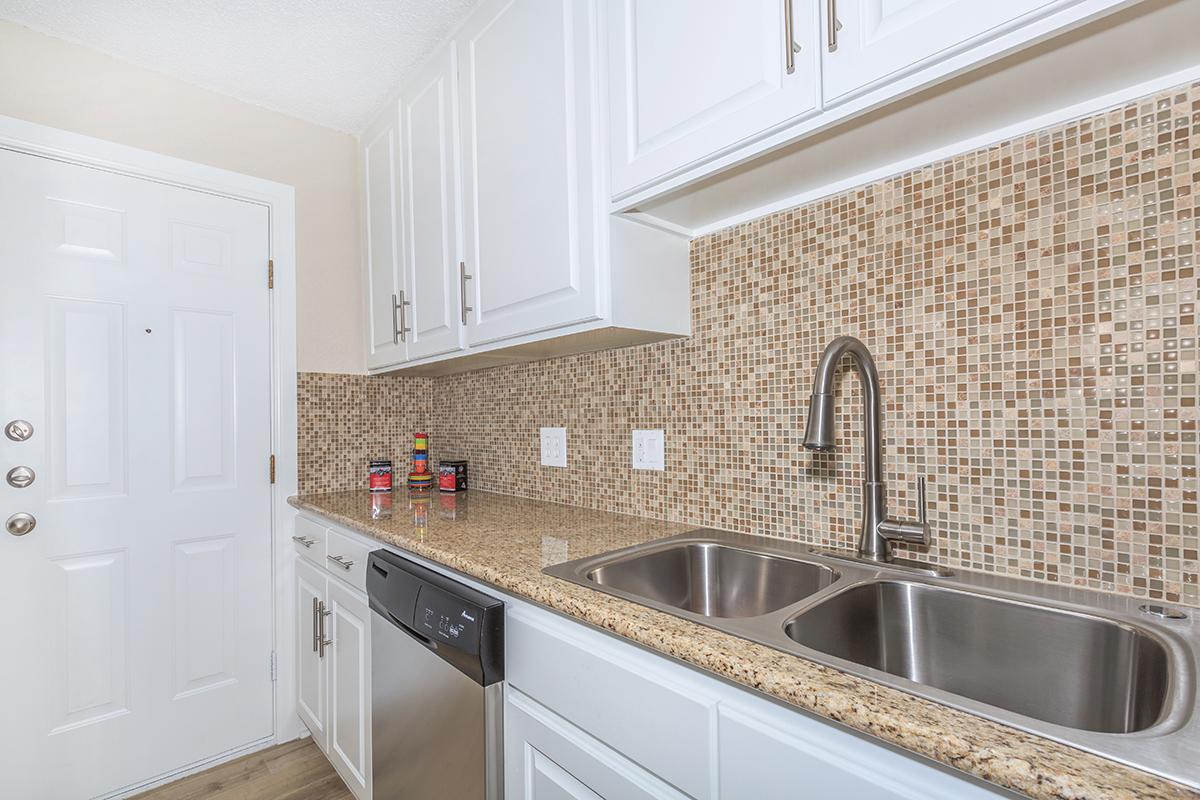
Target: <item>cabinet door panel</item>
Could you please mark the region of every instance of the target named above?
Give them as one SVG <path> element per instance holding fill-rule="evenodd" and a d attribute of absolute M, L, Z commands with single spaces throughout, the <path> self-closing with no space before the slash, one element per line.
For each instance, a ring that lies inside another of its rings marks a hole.
<path fill-rule="evenodd" d="M 485 0 L 458 36 L 464 180 L 464 246 L 468 295 L 467 340 L 472 346 L 596 318 L 598 314 L 598 268 L 593 121 L 595 25 L 595 2 L 580 0 Z"/>
<path fill-rule="evenodd" d="M 315 644 L 318 624 L 314 611 L 314 603 L 324 602 L 326 598 L 326 578 L 321 572 L 298 557 L 295 563 L 296 572 L 297 670 L 298 714 L 312 734 L 314 742 L 323 750 L 327 749 L 325 660 L 320 658 Z"/>
<path fill-rule="evenodd" d="M 505 796 L 535 800 L 593 800 L 598 797 L 628 800 L 684 800 L 686 796 L 622 755 L 510 686 L 506 688 L 504 754 Z"/>
<path fill-rule="evenodd" d="M 826 0 L 824 14 L 833 9 L 840 27 L 836 34 L 836 48 L 829 52 L 827 40 L 822 44 L 826 52 L 822 76 L 826 101 L 837 99 L 926 62 L 949 55 L 970 40 L 1001 30 L 1038 11 L 1049 11 L 1073 4 L 1077 0 L 1007 0 L 1003 2 L 978 2 L 974 0 Z"/>
<path fill-rule="evenodd" d="M 406 89 L 401 104 L 401 142 L 404 188 L 402 204 L 406 247 L 402 259 L 409 293 L 407 297 L 408 359 L 413 360 L 456 350 L 461 347 L 461 323 L 459 305 L 458 240 L 458 191 L 455 92 L 457 60 L 453 42 L 433 57 Z"/>
<path fill-rule="evenodd" d="M 348 590 L 335 580 L 328 583 L 328 602 L 329 612 L 327 631 L 331 643 L 326 649 L 329 689 L 329 758 L 359 799 L 367 796 L 370 777 L 370 725 L 369 648 L 370 612 L 366 600 Z"/>
<path fill-rule="evenodd" d="M 389 113 L 364 136 L 364 214 L 368 303 L 368 366 L 374 368 L 398 363 L 406 359 L 404 343 L 399 340 L 395 332 L 394 302 L 402 287 L 397 266 L 397 219 L 396 208 L 397 122 L 395 113 Z"/>
<path fill-rule="evenodd" d="M 818 13 L 814 0 L 790 0 L 793 16 L 790 40 L 800 48 L 788 73 L 784 10 L 789 0 L 620 0 L 609 8 L 609 70 L 611 113 L 612 191 L 618 195 L 650 180 L 724 150 L 780 124 L 816 110 L 818 79 Z"/>

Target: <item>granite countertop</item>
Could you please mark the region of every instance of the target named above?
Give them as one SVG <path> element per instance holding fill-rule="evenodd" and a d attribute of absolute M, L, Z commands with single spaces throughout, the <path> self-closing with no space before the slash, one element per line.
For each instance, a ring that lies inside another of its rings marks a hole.
<path fill-rule="evenodd" d="M 544 567 L 696 529 L 690 526 L 472 490 L 458 495 L 433 494 L 424 510 L 410 508 L 407 494 L 399 492 L 389 497 L 394 505 L 387 517 L 372 511 L 372 497 L 364 490 L 292 497 L 292 505 L 487 583 L 513 595 L 556 610 L 787 703 L 1033 798 L 1200 798 L 1198 792 L 1113 761 L 908 694 L 683 619 L 543 574 Z"/>

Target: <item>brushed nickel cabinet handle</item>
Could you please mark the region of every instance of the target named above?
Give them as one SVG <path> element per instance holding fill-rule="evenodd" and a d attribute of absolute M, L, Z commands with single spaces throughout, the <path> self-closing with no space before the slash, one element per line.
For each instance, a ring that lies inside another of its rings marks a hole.
<path fill-rule="evenodd" d="M 467 304 L 467 293 L 466 282 L 474 277 L 465 272 L 465 262 L 460 261 L 459 267 L 460 269 L 460 291 L 461 321 L 463 325 L 467 324 L 467 315 L 474 310 L 473 307 Z"/>
<path fill-rule="evenodd" d="M 828 51 L 835 52 L 838 47 L 838 32 L 841 26 L 837 19 L 837 4 L 836 0 L 827 0 L 827 29 Z"/>
<path fill-rule="evenodd" d="M 341 555 L 327 555 L 327 560 L 331 561 L 346 570 L 349 571 L 355 563 L 353 560 L 347 559 Z"/>
<path fill-rule="evenodd" d="M 786 73 L 790 75 L 795 73 L 795 52 L 796 50 L 793 33 L 793 0 L 783 0 L 784 22 L 784 41 L 786 65 Z"/>
<path fill-rule="evenodd" d="M 407 341 L 406 334 L 412 330 L 407 326 L 405 308 L 412 304 L 405 299 L 405 292 L 402 288 L 398 295 L 392 294 L 392 303 L 393 343 L 396 344 Z"/>
<path fill-rule="evenodd" d="M 315 543 L 315 539 L 298 535 L 294 535 L 290 538 L 295 542 L 307 548 L 311 548 Z"/>
<path fill-rule="evenodd" d="M 323 658 L 325 654 L 325 649 L 333 643 L 331 639 L 326 638 L 325 623 L 325 618 L 333 613 L 327 609 L 324 602 L 320 600 L 318 617 L 319 621 L 318 643 L 319 647 L 319 658 Z"/>
<path fill-rule="evenodd" d="M 397 315 L 399 307 L 397 295 L 394 292 L 391 296 L 392 310 L 393 345 L 399 345 L 399 335 L 400 337 Z"/>
<path fill-rule="evenodd" d="M 311 639 L 313 653 L 318 652 L 320 639 L 319 632 L 319 620 L 320 602 L 317 597 L 312 597 L 312 609 L 311 628 L 312 634 Z"/>

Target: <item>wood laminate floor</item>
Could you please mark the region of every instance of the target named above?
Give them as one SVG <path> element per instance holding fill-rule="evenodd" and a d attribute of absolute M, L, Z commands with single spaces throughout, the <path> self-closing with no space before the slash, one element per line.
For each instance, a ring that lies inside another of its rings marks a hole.
<path fill-rule="evenodd" d="M 309 737 L 257 752 L 162 786 L 137 796 L 134 800 L 354 800 L 352 795 L 329 763 Z"/>

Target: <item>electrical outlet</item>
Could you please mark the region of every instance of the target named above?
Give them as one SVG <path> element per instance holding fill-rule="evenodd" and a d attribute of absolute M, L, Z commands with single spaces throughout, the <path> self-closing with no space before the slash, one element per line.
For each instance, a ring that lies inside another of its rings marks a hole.
<path fill-rule="evenodd" d="M 634 469 L 654 470 L 661 471 L 665 470 L 665 435 L 662 429 L 656 430 L 634 430 L 632 434 L 632 465 Z"/>
<path fill-rule="evenodd" d="M 567 464 L 567 431 L 565 427 L 541 427 L 540 432 L 540 463 L 544 466 L 565 468 Z"/>

